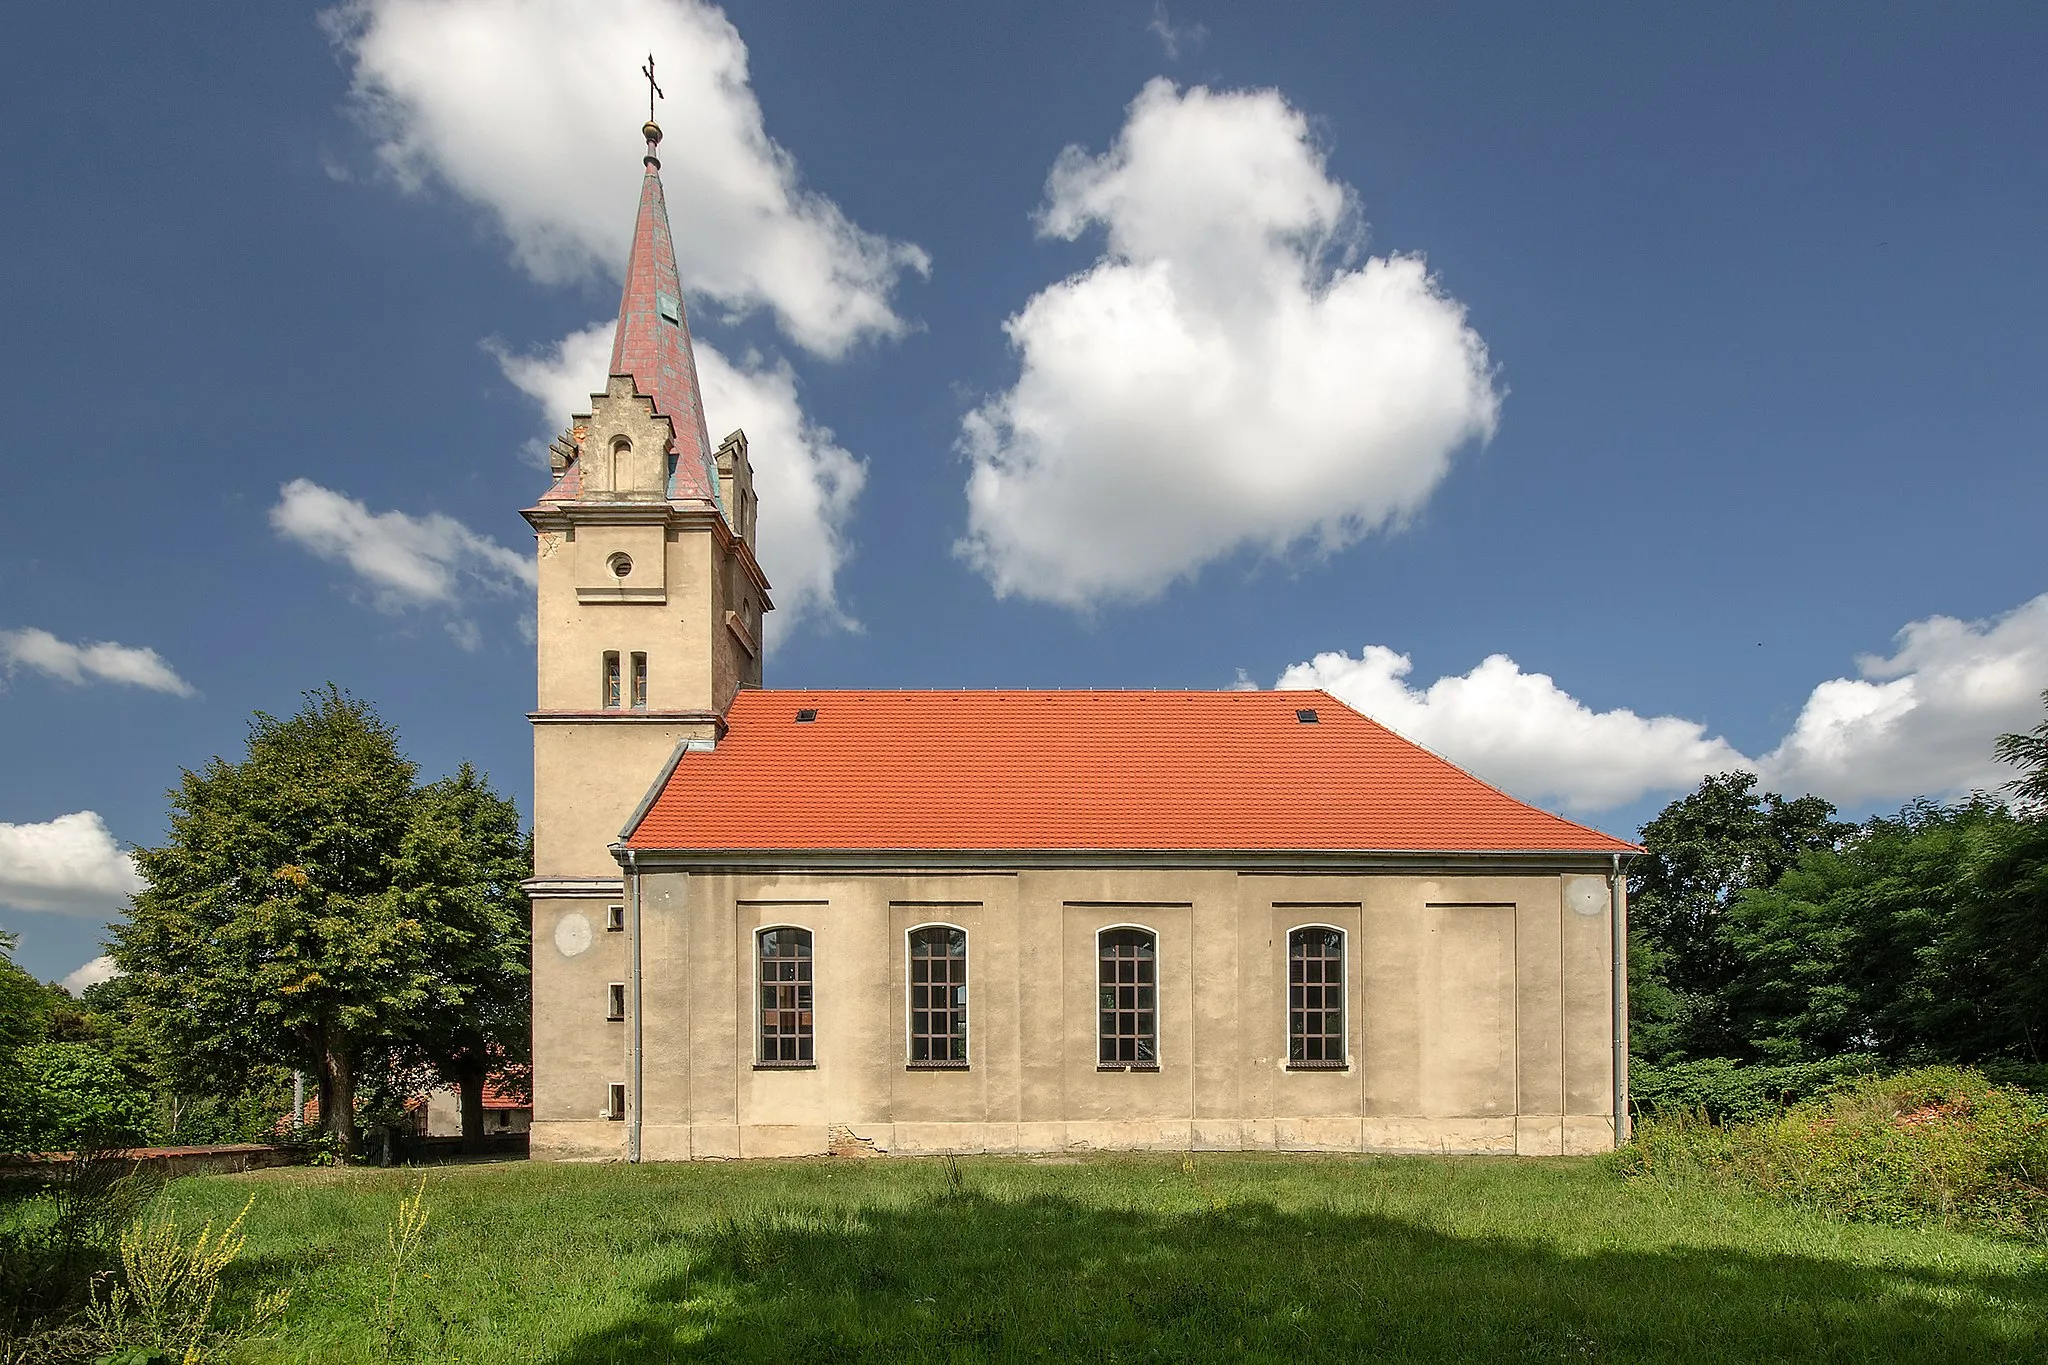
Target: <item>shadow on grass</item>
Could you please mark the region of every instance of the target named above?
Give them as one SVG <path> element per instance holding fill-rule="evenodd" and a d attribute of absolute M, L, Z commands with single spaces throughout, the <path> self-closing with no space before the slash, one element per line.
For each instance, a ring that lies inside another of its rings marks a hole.
<path fill-rule="evenodd" d="M 966 1192 L 907 1209 L 837 1213 L 810 1209 L 758 1214 L 694 1239 L 690 1269 L 640 1286 L 632 1312 L 548 1357 L 553 1365 L 662 1361 L 1008 1360 L 1131 1361 L 1238 1359 L 1420 1361 L 1966 1361 L 2040 1360 L 2048 1350 L 2048 1276 L 1944 1275 L 1791 1256 L 1701 1251 L 1607 1251 L 1572 1257 L 1531 1242 L 1459 1237 L 1384 1216 L 1281 1212 L 1266 1204 L 1237 1204 L 1177 1216 L 1096 1208 L 1052 1197 L 1005 1203 Z"/>

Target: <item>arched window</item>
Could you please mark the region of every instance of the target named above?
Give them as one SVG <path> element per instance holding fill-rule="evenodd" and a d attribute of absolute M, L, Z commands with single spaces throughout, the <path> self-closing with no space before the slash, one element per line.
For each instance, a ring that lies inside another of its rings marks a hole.
<path fill-rule="evenodd" d="M 757 935 L 758 982 L 760 1010 L 757 1064 L 769 1067 L 808 1067 L 814 1065 L 813 1032 L 813 938 L 809 930 L 791 927 L 762 929 Z"/>
<path fill-rule="evenodd" d="M 968 1065 L 968 971 L 966 931 L 950 925 L 931 925 L 912 930 L 908 936 L 909 968 L 909 1058 L 911 1067 L 964 1068 Z"/>
<path fill-rule="evenodd" d="M 1105 930 L 1098 935 L 1099 995 L 1099 1066 L 1115 1068 L 1154 1069 L 1158 1066 L 1156 938 L 1151 931 L 1135 928 Z"/>
<path fill-rule="evenodd" d="M 1288 1064 L 1291 1069 L 1340 1069 L 1346 1065 L 1344 962 L 1344 934 L 1339 930 L 1325 926 L 1308 926 L 1292 930 L 1288 937 L 1288 999 L 1289 1041 Z"/>

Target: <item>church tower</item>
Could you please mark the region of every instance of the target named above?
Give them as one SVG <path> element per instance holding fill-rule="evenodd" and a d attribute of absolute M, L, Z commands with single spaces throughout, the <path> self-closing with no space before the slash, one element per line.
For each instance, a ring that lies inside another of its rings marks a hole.
<path fill-rule="evenodd" d="M 538 586 L 534 799 L 535 859 L 532 897 L 617 900 L 622 878 L 610 848 L 673 754 L 688 748 L 713 749 L 724 731 L 723 716 L 740 688 L 761 686 L 761 617 L 773 604 L 754 554 L 755 498 L 745 436 L 736 430 L 715 448 L 710 442 L 659 172 L 660 128 L 651 120 L 644 126 L 646 167 L 608 378 L 551 449 L 553 485 L 524 515 L 537 534 Z"/>

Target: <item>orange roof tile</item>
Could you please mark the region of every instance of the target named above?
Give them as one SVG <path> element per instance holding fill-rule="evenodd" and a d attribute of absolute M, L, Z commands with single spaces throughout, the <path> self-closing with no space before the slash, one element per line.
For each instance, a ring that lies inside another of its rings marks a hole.
<path fill-rule="evenodd" d="M 1610 853 L 1634 851 L 1634 845 L 1517 801 L 1322 692 L 948 691 L 741 691 L 727 712 L 729 731 L 712 752 L 686 752 L 626 842 L 640 850 L 1244 850 Z M 1318 713 L 1314 725 L 1296 719 L 1303 708 Z M 816 709 L 815 721 L 797 722 L 799 709 Z"/>

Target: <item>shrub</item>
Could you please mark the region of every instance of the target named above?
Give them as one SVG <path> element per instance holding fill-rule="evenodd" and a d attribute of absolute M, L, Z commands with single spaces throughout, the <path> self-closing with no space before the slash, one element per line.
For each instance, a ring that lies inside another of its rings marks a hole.
<path fill-rule="evenodd" d="M 1791 1103 L 1820 1094 L 1844 1081 L 1873 1074 L 1883 1065 L 1875 1058 L 1852 1055 L 1803 1064 L 1755 1065 L 1716 1058 L 1654 1066 L 1636 1063 L 1629 1070 L 1630 1098 L 1639 1114 L 1667 1116 L 1673 1113 L 1702 1114 L 1717 1123 L 1749 1123 L 1775 1115 Z"/>
<path fill-rule="evenodd" d="M 1620 1164 L 1636 1177 L 1728 1179 L 1773 1199 L 1857 1220 L 1973 1228 L 2026 1237 L 2048 1236 L 2048 1099 L 1992 1081 L 1967 1068 L 1933 1067 L 1851 1081 L 1762 1120 L 1722 1126 L 1694 1113 L 1664 1112 L 1644 1120 Z"/>
<path fill-rule="evenodd" d="M 153 1126 L 152 1101 L 96 1045 L 85 1043 L 44 1043 L 21 1048 L 16 1057 L 19 1074 L 11 1098 L 3 1144 L 17 1151 L 47 1151 L 110 1147 L 146 1141 Z"/>

